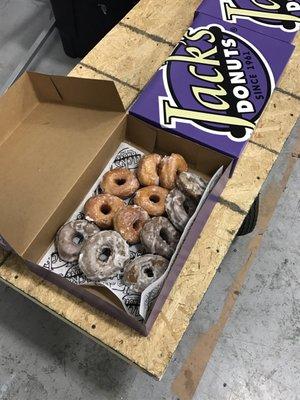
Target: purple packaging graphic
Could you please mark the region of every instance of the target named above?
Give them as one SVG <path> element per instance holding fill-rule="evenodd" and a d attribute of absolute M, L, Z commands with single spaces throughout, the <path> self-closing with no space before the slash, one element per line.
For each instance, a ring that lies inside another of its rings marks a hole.
<path fill-rule="evenodd" d="M 300 0 L 203 0 L 196 12 L 196 16 L 200 13 L 204 13 L 223 20 L 232 24 L 238 24 L 246 28 L 254 30 L 262 34 L 288 42 L 292 42 L 300 25 Z"/>
<path fill-rule="evenodd" d="M 253 131 L 295 47 L 290 44 L 264 36 L 258 33 L 239 26 L 232 31 L 232 25 L 204 14 L 200 14 L 164 64 L 153 77 L 130 110 L 132 114 L 153 124 L 181 136 L 186 137 L 208 147 L 215 149 L 232 157 L 238 159 Z"/>

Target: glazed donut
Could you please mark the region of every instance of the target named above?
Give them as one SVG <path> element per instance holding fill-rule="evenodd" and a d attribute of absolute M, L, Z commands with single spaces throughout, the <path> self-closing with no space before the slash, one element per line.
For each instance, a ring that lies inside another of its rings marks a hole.
<path fill-rule="evenodd" d="M 188 196 L 198 200 L 201 198 L 206 188 L 207 184 L 202 178 L 197 175 L 193 173 L 187 172 L 182 172 L 177 178 L 176 182 L 177 188 Z"/>
<path fill-rule="evenodd" d="M 168 259 L 170 259 L 175 251 L 177 245 L 180 238 L 180 234 L 174 227 L 168 219 L 164 217 L 154 217 L 144 225 L 140 235 L 142 243 L 148 253 L 155 254 L 159 255 Z"/>
<path fill-rule="evenodd" d="M 117 212 L 120 208 L 125 207 L 125 203 L 119 198 L 115 196 L 108 194 L 102 194 L 89 198 L 85 204 L 84 209 L 85 218 L 89 221 L 93 222 L 99 227 L 104 229 L 108 229 L 113 227 L 113 218 Z"/>
<path fill-rule="evenodd" d="M 166 201 L 166 211 L 171 222 L 179 231 L 183 231 L 190 218 L 196 210 L 197 204 L 194 200 L 188 197 L 178 189 L 173 189 L 168 195 Z"/>
<path fill-rule="evenodd" d="M 119 210 L 114 218 L 114 227 L 116 231 L 120 233 L 124 240 L 126 240 L 130 244 L 135 244 L 140 242 L 140 233 L 145 223 L 149 218 L 149 216 L 147 212 L 139 206 L 134 205 L 132 206 L 128 206 Z"/>
<path fill-rule="evenodd" d="M 133 195 L 138 189 L 140 185 L 138 180 L 133 172 L 126 168 L 117 168 L 112 170 L 105 173 L 102 180 L 101 185 L 103 192 L 113 195 L 117 196 L 123 199 L 127 198 Z"/>
<path fill-rule="evenodd" d="M 132 290 L 138 293 L 142 293 L 146 288 L 154 282 L 158 280 L 165 272 L 168 266 L 169 261 L 161 256 L 155 255 L 144 255 L 126 263 L 124 268 L 124 272 L 123 281 Z"/>
<path fill-rule="evenodd" d="M 142 186 L 151 186 L 155 185 L 157 186 L 159 185 L 159 181 L 158 168 L 162 158 L 159 154 L 153 154 L 145 155 L 140 161 L 138 167 L 137 176 Z"/>
<path fill-rule="evenodd" d="M 162 216 L 165 212 L 165 204 L 166 198 L 168 194 L 168 190 L 157 186 L 148 186 L 137 191 L 134 199 L 134 203 L 139 206 L 143 208 L 151 216 Z"/>
<path fill-rule="evenodd" d="M 81 250 L 79 257 L 79 267 L 86 276 L 89 279 L 93 281 L 104 280 L 116 276 L 123 268 L 126 261 L 130 259 L 130 251 L 128 245 L 117 232 L 111 231 L 101 231 L 87 240 Z"/>
<path fill-rule="evenodd" d="M 166 156 L 162 159 L 160 163 L 159 170 L 160 185 L 165 188 L 170 190 L 174 188 L 176 183 L 176 179 L 178 174 L 183 172 L 188 171 L 188 166 L 182 155 L 172 153 L 171 156 Z"/>
<path fill-rule="evenodd" d="M 60 259 L 67 262 L 72 262 L 77 261 L 79 254 L 84 243 L 87 239 L 99 232 L 99 228 L 95 225 L 85 220 L 78 220 L 69 222 L 60 228 L 56 235 L 55 242 L 56 248 Z"/>

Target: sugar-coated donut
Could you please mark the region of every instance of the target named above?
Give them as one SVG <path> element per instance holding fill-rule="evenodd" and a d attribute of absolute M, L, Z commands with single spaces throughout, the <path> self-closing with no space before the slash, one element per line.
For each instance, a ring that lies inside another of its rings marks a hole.
<path fill-rule="evenodd" d="M 166 198 L 168 194 L 168 190 L 157 186 L 148 186 L 137 191 L 134 199 L 134 203 L 139 206 L 143 208 L 151 216 L 162 216 L 165 212 L 165 204 Z"/>
<path fill-rule="evenodd" d="M 159 185 L 159 181 L 158 168 L 162 158 L 159 154 L 152 153 L 154 154 L 149 154 L 144 156 L 140 161 L 138 167 L 137 176 L 142 186 L 151 186 L 155 185 L 157 186 Z"/>
<path fill-rule="evenodd" d="M 99 194 L 101 195 L 94 196 L 87 200 L 84 207 L 84 211 L 85 217 L 88 221 L 92 221 L 99 227 L 103 229 L 109 229 L 113 227 L 113 219 L 115 215 L 120 208 L 125 207 L 125 202 L 118 197 L 108 194 Z"/>
<path fill-rule="evenodd" d="M 196 210 L 197 204 L 194 200 L 188 197 L 178 189 L 173 189 L 168 195 L 166 201 L 166 211 L 171 222 L 178 230 L 183 231 L 190 218 Z"/>
<path fill-rule="evenodd" d="M 101 231 L 87 240 L 81 250 L 79 257 L 79 267 L 83 273 L 87 276 L 87 278 L 93 281 L 104 280 L 116 276 L 123 268 L 125 263 L 130 257 L 130 252 L 128 244 L 125 241 L 117 232 L 111 231 Z"/>
<path fill-rule="evenodd" d="M 74 262 L 78 260 L 78 257 L 82 247 L 87 239 L 99 232 L 99 228 L 95 225 L 85 220 L 78 220 L 69 222 L 61 227 L 57 233 L 55 240 L 56 249 L 61 260 L 68 262 Z"/>
<path fill-rule="evenodd" d="M 138 293 L 142 293 L 146 288 L 154 282 L 158 280 L 165 272 L 168 266 L 169 262 L 168 260 L 158 255 L 150 255 L 149 254 L 137 258 L 131 261 L 129 261 L 125 264 L 124 271 L 123 282 L 132 290 Z"/>
<path fill-rule="evenodd" d="M 125 199 L 133 195 L 140 186 L 139 182 L 136 176 L 133 172 L 126 168 L 118 168 L 111 170 L 104 174 L 102 181 L 100 185 L 103 191 L 103 192 L 120 197 L 120 198 Z"/>
<path fill-rule="evenodd" d="M 141 232 L 141 241 L 146 250 L 147 253 L 155 254 L 170 259 L 175 251 L 177 245 L 180 238 L 180 234 L 174 227 L 168 219 L 164 217 L 153 217 L 150 221 L 146 222 Z"/>
<path fill-rule="evenodd" d="M 207 186 L 207 182 L 196 174 L 189 172 L 182 172 L 177 178 L 176 182 L 177 188 L 188 196 L 198 200 L 201 198 Z"/>
<path fill-rule="evenodd" d="M 135 244 L 140 242 L 140 233 L 145 223 L 149 218 L 148 213 L 142 208 L 138 206 L 134 205 L 132 206 L 128 206 L 119 210 L 116 214 L 114 218 L 114 227 L 117 232 L 119 232 L 122 237 L 130 244 Z"/>
<path fill-rule="evenodd" d="M 178 175 L 183 172 L 188 171 L 188 166 L 185 160 L 181 155 L 172 153 L 171 156 L 166 156 L 162 159 L 160 163 L 159 170 L 160 185 L 165 188 L 169 190 L 173 189 L 176 184 L 176 179 Z"/>

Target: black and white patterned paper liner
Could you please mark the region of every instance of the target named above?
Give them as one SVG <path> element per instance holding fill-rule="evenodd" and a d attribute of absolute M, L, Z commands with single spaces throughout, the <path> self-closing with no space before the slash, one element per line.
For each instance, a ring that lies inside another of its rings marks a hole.
<path fill-rule="evenodd" d="M 117 297 L 122 304 L 126 312 L 141 321 L 145 321 L 149 310 L 154 302 L 169 271 L 194 220 L 212 188 L 216 184 L 222 173 L 222 169 L 220 169 L 211 180 L 199 204 L 195 213 L 189 222 L 182 235 L 179 243 L 166 272 L 160 279 L 148 287 L 141 295 L 134 292 L 127 286 L 122 283 L 122 272 L 113 278 L 98 282 L 90 281 L 81 271 L 78 265 L 78 262 L 68 263 L 60 259 L 53 242 L 39 263 L 43 267 L 62 277 L 67 279 L 74 284 L 85 286 L 98 286 L 106 288 Z M 128 168 L 135 171 L 139 162 L 144 153 L 132 146 L 126 143 L 121 143 L 114 155 L 98 178 L 77 209 L 71 216 L 68 221 L 84 218 L 83 210 L 85 202 L 92 196 L 101 193 L 100 183 L 104 174 L 111 169 L 120 168 Z M 142 244 L 130 246 L 131 260 L 144 254 Z M 132 198 L 125 201 L 129 204 L 132 204 Z"/>

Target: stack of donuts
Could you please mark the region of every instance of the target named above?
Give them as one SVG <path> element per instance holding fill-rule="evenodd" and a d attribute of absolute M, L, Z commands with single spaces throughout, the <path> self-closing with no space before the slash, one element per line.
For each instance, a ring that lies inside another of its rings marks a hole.
<path fill-rule="evenodd" d="M 101 194 L 92 197 L 85 202 L 84 210 L 85 220 L 70 221 L 58 231 L 55 242 L 59 257 L 66 262 L 78 262 L 79 267 L 90 281 L 100 281 L 112 278 L 122 271 L 123 277 L 123 283 L 129 286 L 134 292 L 141 293 L 152 283 L 161 277 L 167 269 L 170 260 L 175 251 L 181 235 L 189 220 L 196 210 L 198 203 L 206 188 L 207 183 L 197 175 L 188 171 L 188 166 L 184 158 L 178 154 L 172 154 L 164 157 L 158 154 L 147 154 L 140 160 L 137 170 L 133 172 L 125 168 L 117 168 L 105 173 L 100 184 Z M 130 245 L 141 243 L 145 254 L 132 260 L 130 258 Z M 126 203 L 127 199 L 131 199 L 131 206 Z"/>

